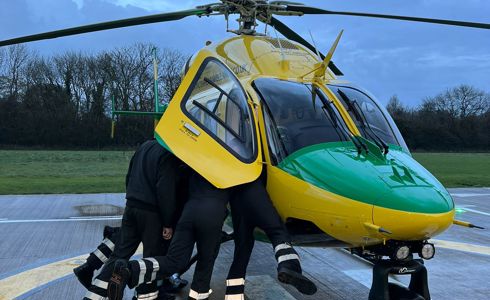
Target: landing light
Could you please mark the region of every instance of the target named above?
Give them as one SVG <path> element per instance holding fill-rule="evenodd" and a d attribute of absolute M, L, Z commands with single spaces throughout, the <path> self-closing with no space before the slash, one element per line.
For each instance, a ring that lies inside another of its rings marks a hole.
<path fill-rule="evenodd" d="M 433 244 L 429 243 L 425 243 L 422 247 L 419 253 L 419 256 L 427 260 L 433 258 L 435 254 L 435 248 Z"/>
<path fill-rule="evenodd" d="M 410 254 L 410 248 L 407 246 L 401 246 L 397 248 L 396 249 L 395 256 L 397 260 L 404 260 L 408 258 Z"/>

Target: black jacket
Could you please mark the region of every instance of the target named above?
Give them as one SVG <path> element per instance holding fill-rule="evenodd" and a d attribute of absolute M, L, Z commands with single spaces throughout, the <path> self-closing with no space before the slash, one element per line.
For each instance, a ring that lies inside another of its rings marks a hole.
<path fill-rule="evenodd" d="M 185 199 L 178 196 L 178 190 L 185 178 L 185 164 L 164 148 L 155 140 L 150 140 L 141 145 L 132 157 L 126 177 L 126 197 L 128 206 L 136 207 L 160 212 L 162 223 L 164 227 L 174 227 L 178 219 L 179 215 L 178 211 Z"/>

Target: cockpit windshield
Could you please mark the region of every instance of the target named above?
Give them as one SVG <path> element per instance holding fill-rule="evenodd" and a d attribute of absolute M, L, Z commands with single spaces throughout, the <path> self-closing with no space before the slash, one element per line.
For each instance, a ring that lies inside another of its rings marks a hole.
<path fill-rule="evenodd" d="M 364 93 L 354 88 L 342 86 L 329 85 L 328 87 L 336 96 L 347 110 L 359 129 L 362 136 L 377 143 L 381 141 L 387 144 L 398 145 L 406 149 L 406 145 L 394 122 L 389 117 L 388 113 L 381 108 L 374 100 Z"/>
<path fill-rule="evenodd" d="M 322 93 L 312 86 L 299 83 L 268 78 L 260 78 L 254 81 L 254 86 L 262 98 L 266 105 L 267 110 L 266 115 L 266 121 L 267 131 L 269 135 L 273 135 L 272 141 L 275 141 L 281 145 L 276 145 L 278 151 L 272 151 L 286 156 L 298 150 L 311 145 L 330 142 L 345 141 L 349 140 L 348 134 L 346 130 L 346 126 L 334 106 Z"/>

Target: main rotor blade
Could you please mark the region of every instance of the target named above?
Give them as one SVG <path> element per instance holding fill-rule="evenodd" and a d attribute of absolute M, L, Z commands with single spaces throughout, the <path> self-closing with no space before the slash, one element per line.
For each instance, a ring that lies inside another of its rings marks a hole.
<path fill-rule="evenodd" d="M 274 17 L 272 16 L 269 24 L 272 26 L 286 38 L 297 42 L 304 46 L 310 50 L 316 53 L 316 48 L 298 34 L 286 25 Z M 331 61 L 329 63 L 329 67 L 335 75 L 339 76 L 343 75 L 339 68 Z M 323 60 L 326 57 L 319 50 L 318 52 Z"/>
<path fill-rule="evenodd" d="M 189 9 L 189 10 L 151 15 L 113 21 L 99 23 L 64 29 L 21 37 L 2 41 L 0 41 L 0 47 L 10 45 L 41 40 L 57 38 L 67 36 L 112 29 L 161 22 L 172 21 L 182 19 L 186 17 L 195 15 L 198 16 L 208 14 L 207 9 Z"/>
<path fill-rule="evenodd" d="M 317 14 L 336 15 L 359 16 L 364 17 L 379 18 L 401 20 L 418 22 L 438 24 L 457 26 L 476 28 L 483 29 L 490 29 L 490 24 L 486 23 L 481 23 L 461 21 L 438 19 L 425 18 L 404 16 L 363 13 L 353 12 L 333 11 L 312 7 L 300 5 L 288 5 L 286 10 L 290 11 L 301 12 L 305 14 Z"/>

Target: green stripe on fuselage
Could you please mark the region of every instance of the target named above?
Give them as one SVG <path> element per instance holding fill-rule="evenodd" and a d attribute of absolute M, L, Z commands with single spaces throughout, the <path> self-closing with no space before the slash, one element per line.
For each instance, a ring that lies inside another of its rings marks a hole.
<path fill-rule="evenodd" d="M 381 156 L 363 152 L 359 155 L 352 142 L 333 142 L 306 147 L 293 153 L 282 161 L 278 166 L 282 170 L 300 179 L 332 193 L 357 201 L 382 207 L 404 211 L 420 213 L 444 213 L 453 209 L 454 205 L 450 196 L 437 179 L 398 146 L 390 145 L 390 150 L 387 155 Z"/>

